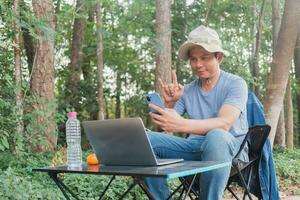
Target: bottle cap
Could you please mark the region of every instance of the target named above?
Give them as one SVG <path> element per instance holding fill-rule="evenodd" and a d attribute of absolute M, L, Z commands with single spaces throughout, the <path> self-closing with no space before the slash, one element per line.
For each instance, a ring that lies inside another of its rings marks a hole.
<path fill-rule="evenodd" d="M 68 112 L 68 114 L 67 114 L 69 118 L 73 118 L 77 116 L 77 112 Z"/>

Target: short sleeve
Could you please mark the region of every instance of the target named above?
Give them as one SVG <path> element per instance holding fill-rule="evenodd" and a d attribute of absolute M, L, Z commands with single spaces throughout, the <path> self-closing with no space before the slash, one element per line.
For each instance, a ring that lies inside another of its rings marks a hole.
<path fill-rule="evenodd" d="M 224 103 L 225 104 L 229 104 L 234 106 L 238 108 L 242 112 L 245 110 L 247 102 L 248 96 L 248 88 L 246 83 L 243 79 L 240 78 L 232 80 L 228 86 L 228 88 Z"/>
<path fill-rule="evenodd" d="M 175 110 L 179 115 L 183 115 L 184 114 L 186 110 L 185 107 L 184 99 L 182 96 L 176 103 L 174 107 Z"/>

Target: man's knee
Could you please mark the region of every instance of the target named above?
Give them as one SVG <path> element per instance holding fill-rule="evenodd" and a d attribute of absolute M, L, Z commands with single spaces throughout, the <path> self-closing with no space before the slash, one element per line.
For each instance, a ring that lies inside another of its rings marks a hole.
<path fill-rule="evenodd" d="M 229 143 L 234 140 L 235 140 L 235 137 L 230 133 L 229 132 L 222 129 L 213 129 L 206 134 L 206 138 L 205 138 L 207 142 L 215 144 L 221 143 Z"/>
<path fill-rule="evenodd" d="M 222 156 L 220 157 L 228 155 L 227 157 L 231 157 L 234 156 L 235 152 L 236 152 L 237 144 L 235 137 L 230 133 L 222 129 L 213 129 L 207 133 L 205 140 L 205 144 L 204 151 L 208 152 L 206 153 L 211 153 L 215 155 L 217 157 Z"/>
<path fill-rule="evenodd" d="M 152 146 L 158 143 L 159 143 L 160 139 L 161 135 L 160 137 L 161 134 L 157 132 L 149 131 L 147 131 L 147 135 L 149 140 L 152 145 Z"/>

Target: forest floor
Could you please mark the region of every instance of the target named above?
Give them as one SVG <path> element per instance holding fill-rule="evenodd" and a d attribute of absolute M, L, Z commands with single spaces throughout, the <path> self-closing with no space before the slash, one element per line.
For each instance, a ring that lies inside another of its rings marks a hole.
<path fill-rule="evenodd" d="M 282 200 L 300 200 L 300 196 L 299 195 L 285 196 L 285 194 L 283 198 L 280 194 L 281 197 L 279 198 Z M 236 198 L 232 197 L 228 196 L 228 197 L 221 199 L 224 200 L 233 200 Z M 239 198 L 242 199 L 242 195 L 238 195 Z M 253 200 L 258 200 L 257 198 L 253 198 Z M 248 199 L 247 197 L 246 199 Z"/>
<path fill-rule="evenodd" d="M 289 185 L 288 187 L 284 187 L 280 189 L 279 195 L 281 200 L 300 200 L 300 195 L 297 191 L 299 191 L 299 186 L 295 185 Z M 224 196 L 226 196 L 221 200 L 231 200 L 236 199 L 233 196 L 233 195 L 226 191 Z M 243 195 L 242 191 L 238 190 L 237 192 L 237 196 L 241 199 L 242 199 Z M 255 200 L 257 200 L 257 198 L 253 198 Z M 296 194 L 295 193 L 296 190 Z M 253 195 L 251 196 L 253 197 Z M 246 199 L 248 199 L 247 197 Z"/>

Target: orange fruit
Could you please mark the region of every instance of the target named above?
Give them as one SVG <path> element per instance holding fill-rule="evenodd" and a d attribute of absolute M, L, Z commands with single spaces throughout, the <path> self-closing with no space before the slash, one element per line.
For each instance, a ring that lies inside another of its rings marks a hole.
<path fill-rule="evenodd" d="M 87 163 L 91 165 L 99 164 L 99 163 L 95 154 L 96 153 L 91 153 L 93 154 L 89 154 L 86 159 Z"/>
<path fill-rule="evenodd" d="M 88 167 L 88 171 L 93 172 L 98 172 L 100 167 L 99 165 L 95 165 L 89 164 Z"/>

